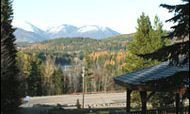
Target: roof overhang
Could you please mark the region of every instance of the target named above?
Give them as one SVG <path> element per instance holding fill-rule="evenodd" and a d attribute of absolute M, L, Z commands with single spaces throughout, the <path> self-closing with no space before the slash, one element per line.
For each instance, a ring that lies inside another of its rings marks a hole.
<path fill-rule="evenodd" d="M 184 87 L 189 87 L 189 63 L 182 66 L 179 66 L 171 65 L 169 61 L 165 62 L 163 62 L 157 65 L 141 69 L 134 72 L 130 73 L 115 77 L 114 80 L 116 84 L 120 85 L 132 90 L 136 90 L 141 91 L 141 90 L 154 91 L 168 91 L 168 89 L 172 91 L 176 90 L 177 88 Z"/>

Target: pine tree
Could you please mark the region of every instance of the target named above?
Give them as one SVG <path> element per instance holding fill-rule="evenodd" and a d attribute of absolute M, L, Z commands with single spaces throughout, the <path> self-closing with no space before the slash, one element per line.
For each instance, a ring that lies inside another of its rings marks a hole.
<path fill-rule="evenodd" d="M 133 42 L 130 43 L 128 49 L 129 47 L 129 51 L 134 54 L 141 54 L 146 53 L 150 50 L 148 46 L 150 44 L 148 43 L 150 40 L 150 32 L 152 29 L 151 23 L 149 17 L 147 16 L 143 13 L 142 14 L 137 20 L 137 22 L 138 24 L 136 29 L 137 31 L 134 36 Z"/>
<path fill-rule="evenodd" d="M 97 91 L 92 89 L 94 89 L 97 88 L 92 86 L 95 85 L 96 85 L 95 82 L 92 77 L 92 72 L 90 71 L 91 69 L 91 61 L 89 57 L 90 56 L 85 56 L 84 60 L 85 70 L 85 77 L 84 75 L 85 81 L 85 92 L 88 92 Z"/>
<path fill-rule="evenodd" d="M 30 65 L 31 63 L 31 72 L 29 76 L 27 81 L 28 83 L 28 95 L 33 96 L 38 96 L 42 95 L 42 86 L 41 79 L 40 70 L 39 66 L 40 66 L 39 62 L 40 62 L 36 56 L 37 55 L 33 54 L 31 60 L 32 58 Z"/>
<path fill-rule="evenodd" d="M 63 77 L 63 72 L 61 68 L 62 67 L 59 67 L 55 69 L 53 76 L 53 81 L 54 89 L 54 93 L 55 95 L 59 95 L 63 93 L 63 84 L 64 86 Z"/>
<path fill-rule="evenodd" d="M 157 63 L 156 61 L 146 60 L 137 56 L 137 55 L 142 54 L 149 53 L 154 51 L 157 49 L 158 49 L 164 45 L 164 42 L 161 37 L 163 33 L 162 26 L 162 24 L 157 16 L 155 16 L 154 26 L 152 26 L 150 21 L 149 17 L 142 13 L 142 15 L 138 18 L 137 22 L 138 24 L 136 30 L 137 28 L 137 31 L 134 36 L 133 41 L 128 44 L 128 54 L 126 60 L 126 72 L 131 72 L 144 67 L 147 66 L 153 65 Z"/>
<path fill-rule="evenodd" d="M 153 28 L 150 34 L 151 34 L 150 38 L 151 36 L 151 40 L 152 42 L 148 45 L 151 45 L 152 50 L 151 51 L 151 52 L 160 48 L 164 46 L 165 43 L 163 38 L 161 37 L 167 33 L 163 30 L 163 25 L 158 16 L 156 15 L 154 18 L 154 24 L 152 28 Z"/>
<path fill-rule="evenodd" d="M 173 17 L 167 20 L 166 21 L 166 22 L 170 22 L 171 21 L 175 23 L 177 23 L 177 24 L 171 27 L 174 31 L 170 34 L 175 37 L 175 35 L 178 39 L 182 39 L 185 38 L 188 34 L 189 36 L 189 0 L 180 0 L 186 3 L 182 4 L 174 5 L 161 4 L 160 6 L 168 9 L 170 13 L 171 12 L 173 12 L 176 14 Z"/>
<path fill-rule="evenodd" d="M 20 100 L 19 85 L 18 69 L 16 65 L 16 55 L 17 51 L 15 45 L 15 38 L 13 34 L 13 33 L 15 30 L 14 28 L 13 30 L 11 23 L 13 18 L 12 1 L 10 0 L 1 0 L 1 114 L 8 114 L 15 113 L 15 112 L 17 108 L 20 104 Z"/>
<path fill-rule="evenodd" d="M 142 13 L 142 15 L 138 18 L 137 22 L 138 24 L 136 29 L 137 31 L 134 36 L 133 40 L 128 45 L 128 51 L 126 59 L 126 64 L 125 68 L 128 73 L 145 67 L 154 65 L 158 63 L 158 61 L 152 60 L 144 59 L 138 56 L 139 54 L 143 54 L 152 52 L 164 46 L 164 42 L 161 37 L 164 33 L 162 28 L 162 24 L 157 16 L 155 16 L 154 23 L 152 27 L 149 17 Z M 133 92 L 132 95 L 132 99 L 134 103 L 140 104 L 140 100 L 137 98 L 141 97 L 137 93 Z M 137 108 L 138 110 L 139 106 L 137 104 L 135 108 Z"/>
<path fill-rule="evenodd" d="M 28 81 L 29 76 L 31 73 L 32 68 L 31 67 L 31 57 L 30 55 L 25 53 L 21 51 L 17 52 L 17 65 L 20 72 L 19 71 L 19 75 L 21 78 L 21 85 L 22 91 L 20 92 L 22 92 L 24 96 L 28 95 L 28 84 L 27 79 Z"/>
<path fill-rule="evenodd" d="M 186 3 L 182 4 L 174 5 L 161 4 L 160 6 L 161 6 L 168 9 L 169 11 L 169 13 L 174 12 L 174 16 L 166 21 L 166 22 L 171 21 L 175 23 L 173 24 L 177 24 L 171 27 L 173 30 L 169 36 L 173 38 L 182 39 L 182 42 L 173 44 L 174 45 L 167 46 L 159 49 L 153 52 L 147 53 L 149 54 L 145 54 L 139 55 L 144 58 L 149 58 L 161 61 L 171 60 L 174 63 L 180 65 L 178 64 L 183 64 L 188 62 L 189 56 L 189 19 L 189 0 L 181 0 Z M 179 57 L 181 55 L 182 55 L 185 57 L 185 58 L 183 62 L 178 61 L 180 60 Z M 184 38 L 187 38 L 187 41 L 184 40 Z"/>
<path fill-rule="evenodd" d="M 162 47 L 159 49 L 151 53 L 142 55 L 140 56 L 147 59 L 152 59 L 162 61 L 170 60 L 171 63 L 175 63 L 172 65 L 183 65 L 188 63 L 189 61 L 189 40 L 184 42 L 185 41 L 183 41 L 185 37 L 188 38 L 189 34 L 189 0 L 182 0 L 182 1 L 187 3 L 183 4 L 173 5 L 161 4 L 161 6 L 168 9 L 170 13 L 171 12 L 175 12 L 174 17 L 173 17 L 165 22 L 172 21 L 177 24 L 171 27 L 172 28 L 175 30 L 168 36 L 172 37 L 176 37 L 178 39 L 182 39 L 182 42 L 171 45 L 170 46 Z M 165 94 L 167 93 L 161 94 L 163 93 L 157 93 L 157 97 L 159 97 L 159 100 L 152 99 L 155 101 L 157 101 L 157 103 L 155 104 L 165 105 L 164 107 L 168 106 L 168 105 L 173 103 L 172 101 L 173 99 L 171 98 L 175 95 L 169 94 Z M 186 74 L 186 81 L 184 84 L 184 81 L 180 81 L 185 79 L 177 77 L 174 82 L 177 83 L 181 83 L 181 85 L 185 85 L 187 84 L 185 83 L 189 81 L 189 71 L 185 72 L 184 71 L 182 75 Z M 184 60 L 180 60 L 180 55 L 183 55 Z M 187 95 L 185 94 L 183 97 L 184 97 Z M 188 93 L 187 91 L 186 93 Z M 176 84 L 177 85 L 179 84 Z"/>

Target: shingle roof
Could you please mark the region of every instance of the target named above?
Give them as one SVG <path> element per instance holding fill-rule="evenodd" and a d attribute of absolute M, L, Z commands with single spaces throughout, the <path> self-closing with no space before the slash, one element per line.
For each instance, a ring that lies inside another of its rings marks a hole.
<path fill-rule="evenodd" d="M 120 85 L 137 85 L 145 83 L 150 81 L 157 80 L 164 78 L 166 78 L 174 75 L 179 72 L 184 72 L 182 71 L 188 72 L 189 70 L 189 62 L 186 64 L 182 66 L 179 66 L 171 65 L 169 61 L 165 62 L 163 62 L 157 65 L 141 69 L 134 72 L 122 75 L 114 78 L 115 82 Z"/>

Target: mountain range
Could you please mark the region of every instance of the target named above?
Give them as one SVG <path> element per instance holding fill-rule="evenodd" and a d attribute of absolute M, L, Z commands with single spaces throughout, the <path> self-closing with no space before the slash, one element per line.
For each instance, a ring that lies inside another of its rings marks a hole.
<path fill-rule="evenodd" d="M 46 30 L 43 30 L 36 26 L 30 23 L 24 23 L 27 25 L 27 29 L 23 27 L 16 27 L 14 34 L 16 37 L 16 42 L 28 42 L 30 43 L 43 41 L 51 39 L 59 38 L 63 37 L 72 38 L 82 37 L 85 38 L 102 39 L 109 37 L 115 36 L 116 35 L 120 35 L 120 33 L 113 30 L 111 28 L 98 26 L 96 25 L 86 25 L 81 27 L 77 27 L 72 25 L 64 24 L 59 26 L 51 27 Z"/>

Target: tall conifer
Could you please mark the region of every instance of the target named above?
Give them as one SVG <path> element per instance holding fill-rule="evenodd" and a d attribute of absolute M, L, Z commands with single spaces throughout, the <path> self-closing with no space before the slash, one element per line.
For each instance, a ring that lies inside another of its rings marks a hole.
<path fill-rule="evenodd" d="M 14 30 L 11 24 L 13 18 L 12 1 L 10 0 L 1 0 L 1 114 L 11 114 L 15 113 L 15 111 L 20 104 L 20 94 L 18 90 L 19 85 L 18 70 L 18 69 L 16 65 L 16 55 L 17 51 L 15 45 L 15 38 L 13 34 Z"/>
<path fill-rule="evenodd" d="M 171 35 L 177 37 L 178 39 L 185 38 L 188 34 L 189 36 L 189 29 L 190 31 L 189 26 L 189 0 L 180 0 L 184 3 L 183 4 L 171 5 L 165 4 L 161 4 L 160 6 L 165 8 L 169 10 L 169 12 L 173 12 L 176 14 L 173 17 L 165 21 L 168 22 L 172 22 L 176 24 L 177 25 L 173 25 L 171 28 L 173 29 L 173 33 L 172 31 Z"/>

